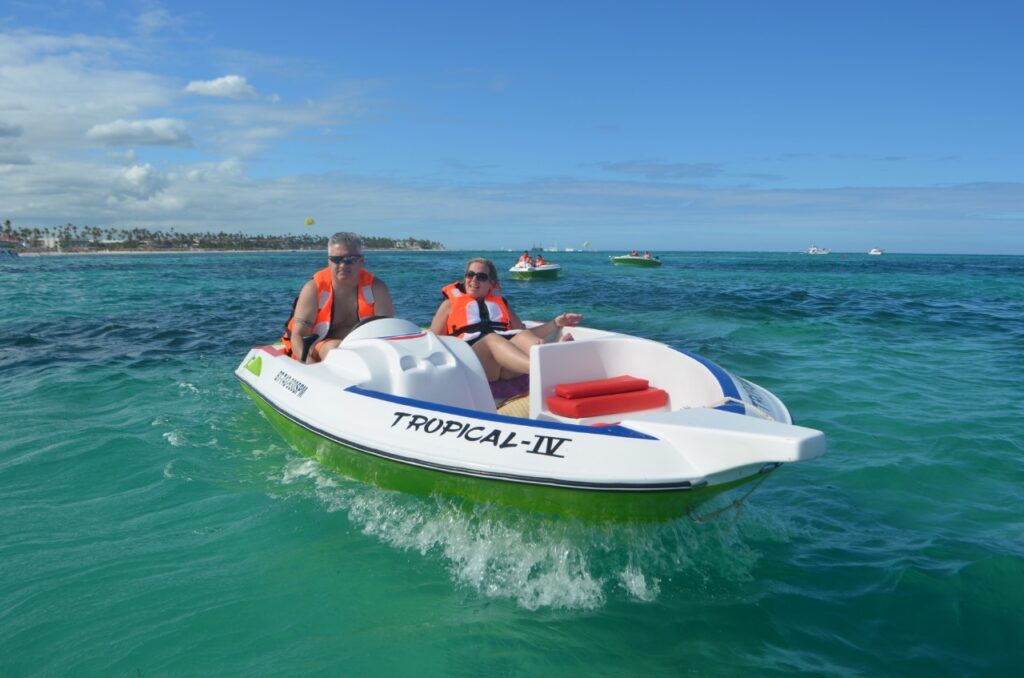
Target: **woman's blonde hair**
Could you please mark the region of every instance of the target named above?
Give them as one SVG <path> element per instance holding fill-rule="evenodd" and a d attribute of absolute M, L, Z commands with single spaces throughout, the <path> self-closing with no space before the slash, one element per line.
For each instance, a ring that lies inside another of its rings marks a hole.
<path fill-rule="evenodd" d="M 465 267 L 464 274 L 469 271 L 470 264 L 476 263 L 483 264 L 487 266 L 490 279 L 493 287 L 500 287 L 497 270 L 493 262 L 487 258 L 477 257 L 469 260 Z"/>

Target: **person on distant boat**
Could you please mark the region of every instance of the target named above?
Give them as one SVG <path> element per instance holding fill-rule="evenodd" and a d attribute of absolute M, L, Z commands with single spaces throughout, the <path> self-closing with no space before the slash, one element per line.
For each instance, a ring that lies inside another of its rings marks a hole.
<path fill-rule="evenodd" d="M 651 255 L 649 251 L 645 251 L 643 255 L 643 258 L 647 259 L 651 259 Z"/>
<path fill-rule="evenodd" d="M 544 343 L 546 337 L 564 328 L 578 325 L 583 316 L 577 313 L 562 313 L 543 325 L 528 329 L 502 297 L 496 268 L 489 259 L 475 258 L 468 261 L 463 280 L 452 283 L 442 288 L 443 300 L 439 306 L 431 323 L 431 331 L 438 335 L 455 336 L 469 342 L 482 364 L 489 382 L 529 373 L 529 350 L 532 345 Z M 571 334 L 564 334 L 560 340 L 571 340 Z"/>
<path fill-rule="evenodd" d="M 542 266 L 547 264 L 547 263 L 542 254 L 538 254 L 535 261 L 535 266 Z"/>
<path fill-rule="evenodd" d="M 519 259 L 519 263 L 524 263 L 530 266 L 534 265 L 533 259 L 531 257 L 528 251 L 524 250 L 522 254 Z"/>
<path fill-rule="evenodd" d="M 349 232 L 339 232 L 330 237 L 327 248 L 328 260 L 327 267 L 317 272 L 305 284 L 293 304 L 293 309 L 282 340 L 286 353 L 294 359 L 312 363 L 322 361 L 326 353 L 336 347 L 360 320 L 375 316 L 394 316 L 394 310 L 391 295 L 385 283 L 363 267 L 362 239 L 357 235 Z"/>
<path fill-rule="evenodd" d="M 637 250 L 632 250 L 629 256 L 639 256 Z"/>

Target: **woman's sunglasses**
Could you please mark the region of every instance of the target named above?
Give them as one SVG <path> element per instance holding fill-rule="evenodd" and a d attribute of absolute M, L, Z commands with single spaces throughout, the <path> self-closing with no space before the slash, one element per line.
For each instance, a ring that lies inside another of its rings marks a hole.
<path fill-rule="evenodd" d="M 328 257 L 329 261 L 336 265 L 358 263 L 364 259 L 364 255 L 358 254 L 360 255 L 337 255 Z"/>
<path fill-rule="evenodd" d="M 490 278 L 489 274 L 485 272 L 467 271 L 465 274 L 465 278 L 471 280 L 475 278 L 480 282 L 488 282 Z"/>

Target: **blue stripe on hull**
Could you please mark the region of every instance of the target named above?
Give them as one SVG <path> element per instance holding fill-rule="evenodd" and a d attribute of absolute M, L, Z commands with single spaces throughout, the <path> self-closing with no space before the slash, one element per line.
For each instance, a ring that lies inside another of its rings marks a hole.
<path fill-rule="evenodd" d="M 541 477 L 523 476 L 465 469 L 397 455 L 386 451 L 361 445 L 311 425 L 295 417 L 274 403 L 252 384 L 239 377 L 241 382 L 273 410 L 296 425 L 330 441 L 357 451 L 396 462 L 465 477 L 474 477 L 505 481 L 518 484 L 607 492 L 655 492 L 696 490 L 707 486 L 706 480 L 645 483 L 592 483 Z M 626 436 L 655 440 L 657 439 L 623 427 L 594 427 L 531 421 L 531 426 L 597 434 L 608 428 L 618 428 L 636 435 Z M 440 407 L 432 403 L 425 403 L 430 409 L 457 414 L 469 413 L 477 418 L 493 421 L 517 423 L 523 419 L 498 415 L 487 415 L 462 408 Z M 380 396 L 383 400 L 420 407 L 417 403 L 423 401 L 384 394 L 357 387 L 350 387 L 346 390 L 356 389 Z"/>
<path fill-rule="evenodd" d="M 728 372 L 713 362 L 700 356 L 681 349 L 673 348 L 675 350 L 693 359 L 705 367 L 716 379 L 723 393 L 723 397 L 732 398 L 742 402 L 742 397 Z M 741 414 L 746 414 L 746 407 L 740 403 L 728 403 L 716 407 L 713 409 Z"/>
<path fill-rule="evenodd" d="M 489 421 L 509 423 L 537 428 L 638 439 L 657 440 L 657 438 L 620 425 L 594 426 L 535 420 L 498 414 L 492 414 L 469 409 L 438 404 L 433 402 L 389 394 L 356 386 L 350 386 L 345 390 L 355 394 L 386 401 L 429 410 Z"/>

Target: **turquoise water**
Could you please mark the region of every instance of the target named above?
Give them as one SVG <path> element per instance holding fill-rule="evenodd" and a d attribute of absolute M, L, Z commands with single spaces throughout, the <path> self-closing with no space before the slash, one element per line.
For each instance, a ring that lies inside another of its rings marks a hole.
<path fill-rule="evenodd" d="M 781 467 L 735 512 L 705 524 L 686 519 L 655 525 L 589 525 L 502 509 L 392 493 L 333 475 L 287 448 L 240 389 L 232 373 L 250 345 L 278 338 L 296 291 L 324 257 L 311 253 L 37 257 L 0 264 L 0 676 L 229 675 L 689 675 L 1013 675 L 1024 663 L 1024 257 L 664 253 L 662 269 L 616 269 L 597 253 L 560 254 L 565 276 L 555 282 L 506 282 L 505 290 L 522 317 L 546 319 L 563 310 L 581 310 L 589 325 L 641 334 L 703 355 L 780 395 L 799 423 L 826 431 L 830 447 L 824 459 Z M 367 266 L 387 280 L 401 314 L 425 325 L 439 302 L 438 289 L 461 271 L 462 253 L 371 253 Z M 493 254 L 510 267 L 515 253 Z"/>

